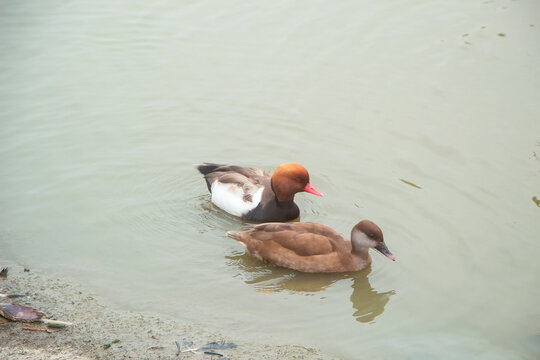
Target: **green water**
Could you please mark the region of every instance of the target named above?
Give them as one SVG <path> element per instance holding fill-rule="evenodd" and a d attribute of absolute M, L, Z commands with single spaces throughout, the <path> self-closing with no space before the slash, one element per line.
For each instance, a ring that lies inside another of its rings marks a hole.
<path fill-rule="evenodd" d="M 344 359 L 370 358 L 383 359 L 535 359 L 540 356 L 539 263 L 535 258 L 540 251 L 540 9 L 539 1 L 251 1 L 1 1 L 0 6 L 0 258 L 74 281 L 115 306 L 192 321 L 237 338 L 278 344 L 289 343 L 315 347 Z M 256 166 L 272 171 L 280 163 L 295 161 L 309 169 L 312 184 L 326 195 L 322 198 L 303 193 L 297 196 L 302 221 L 322 222 L 347 235 L 359 219 L 371 219 L 383 229 L 387 245 L 398 259 L 394 263 L 375 253 L 372 268 L 355 274 L 307 275 L 265 265 L 245 254 L 241 246 L 225 236 L 225 231 L 239 229 L 243 223 L 211 206 L 203 179 L 190 165 L 204 161 Z"/>

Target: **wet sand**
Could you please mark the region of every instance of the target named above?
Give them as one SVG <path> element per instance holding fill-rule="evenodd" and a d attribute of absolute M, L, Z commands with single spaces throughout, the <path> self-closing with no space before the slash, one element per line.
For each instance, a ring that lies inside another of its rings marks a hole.
<path fill-rule="evenodd" d="M 24 330 L 23 326 L 46 328 L 42 323 L 23 323 L 0 320 L 0 358 L 5 359 L 72 359 L 76 360 L 97 359 L 189 359 L 193 358 L 216 359 L 336 359 L 320 354 L 317 350 L 300 346 L 287 345 L 277 346 L 264 344 L 244 342 L 240 339 L 229 338 L 226 333 L 220 334 L 209 331 L 197 325 L 185 323 L 180 319 L 169 319 L 158 316 L 114 309 L 101 305 L 98 300 L 65 281 L 48 277 L 33 269 L 26 273 L 22 267 L 10 266 L 7 278 L 0 278 L 0 293 L 9 294 L 24 294 L 28 297 L 17 299 L 0 299 L 0 302 L 10 302 L 28 305 L 45 312 L 48 318 L 72 322 L 74 326 L 55 330 L 50 333 Z M 177 341 L 183 349 L 223 341 L 236 344 L 237 348 L 214 351 L 223 355 L 222 357 L 205 354 L 182 353 L 177 357 Z"/>

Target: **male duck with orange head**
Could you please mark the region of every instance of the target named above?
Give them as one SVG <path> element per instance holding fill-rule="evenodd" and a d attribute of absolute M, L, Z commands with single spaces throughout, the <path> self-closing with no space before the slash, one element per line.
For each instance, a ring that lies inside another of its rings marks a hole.
<path fill-rule="evenodd" d="M 324 196 L 309 183 L 309 174 L 303 166 L 295 163 L 281 164 L 272 175 L 260 169 L 255 168 L 209 163 L 194 165 L 204 176 L 209 190 L 212 196 L 211 200 L 217 206 L 231 214 L 253 222 L 276 222 L 289 221 L 295 219 L 299 216 L 299 208 L 294 202 L 294 195 L 299 192 L 306 192 L 320 196 Z"/>

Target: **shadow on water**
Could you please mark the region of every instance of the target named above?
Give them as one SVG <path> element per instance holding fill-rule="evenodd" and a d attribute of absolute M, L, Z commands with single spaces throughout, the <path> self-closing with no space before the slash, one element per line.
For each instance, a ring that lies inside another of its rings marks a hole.
<path fill-rule="evenodd" d="M 371 267 L 362 271 L 349 273 L 304 273 L 288 269 L 265 264 L 245 252 L 235 252 L 225 257 L 229 265 L 240 270 L 238 277 L 243 277 L 244 282 L 255 287 L 258 291 L 267 292 L 277 292 L 286 291 L 294 293 L 302 293 L 311 294 L 323 291 L 338 281 L 349 279 L 352 281 L 352 292 L 350 299 L 354 311 L 352 315 L 358 322 L 367 323 L 373 322 L 375 318 L 383 313 L 386 305 L 395 291 L 378 292 L 370 284 L 368 276 L 371 272 Z"/>

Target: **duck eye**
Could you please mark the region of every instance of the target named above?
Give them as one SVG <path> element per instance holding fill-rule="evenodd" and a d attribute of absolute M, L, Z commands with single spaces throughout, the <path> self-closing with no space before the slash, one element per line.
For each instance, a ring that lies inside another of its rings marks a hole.
<path fill-rule="evenodd" d="M 374 238 L 375 236 L 375 234 L 374 233 L 370 233 L 369 236 L 370 238 Z"/>
<path fill-rule="evenodd" d="M 301 179 L 298 177 L 297 177 L 293 179 L 297 182 L 301 182 Z"/>

